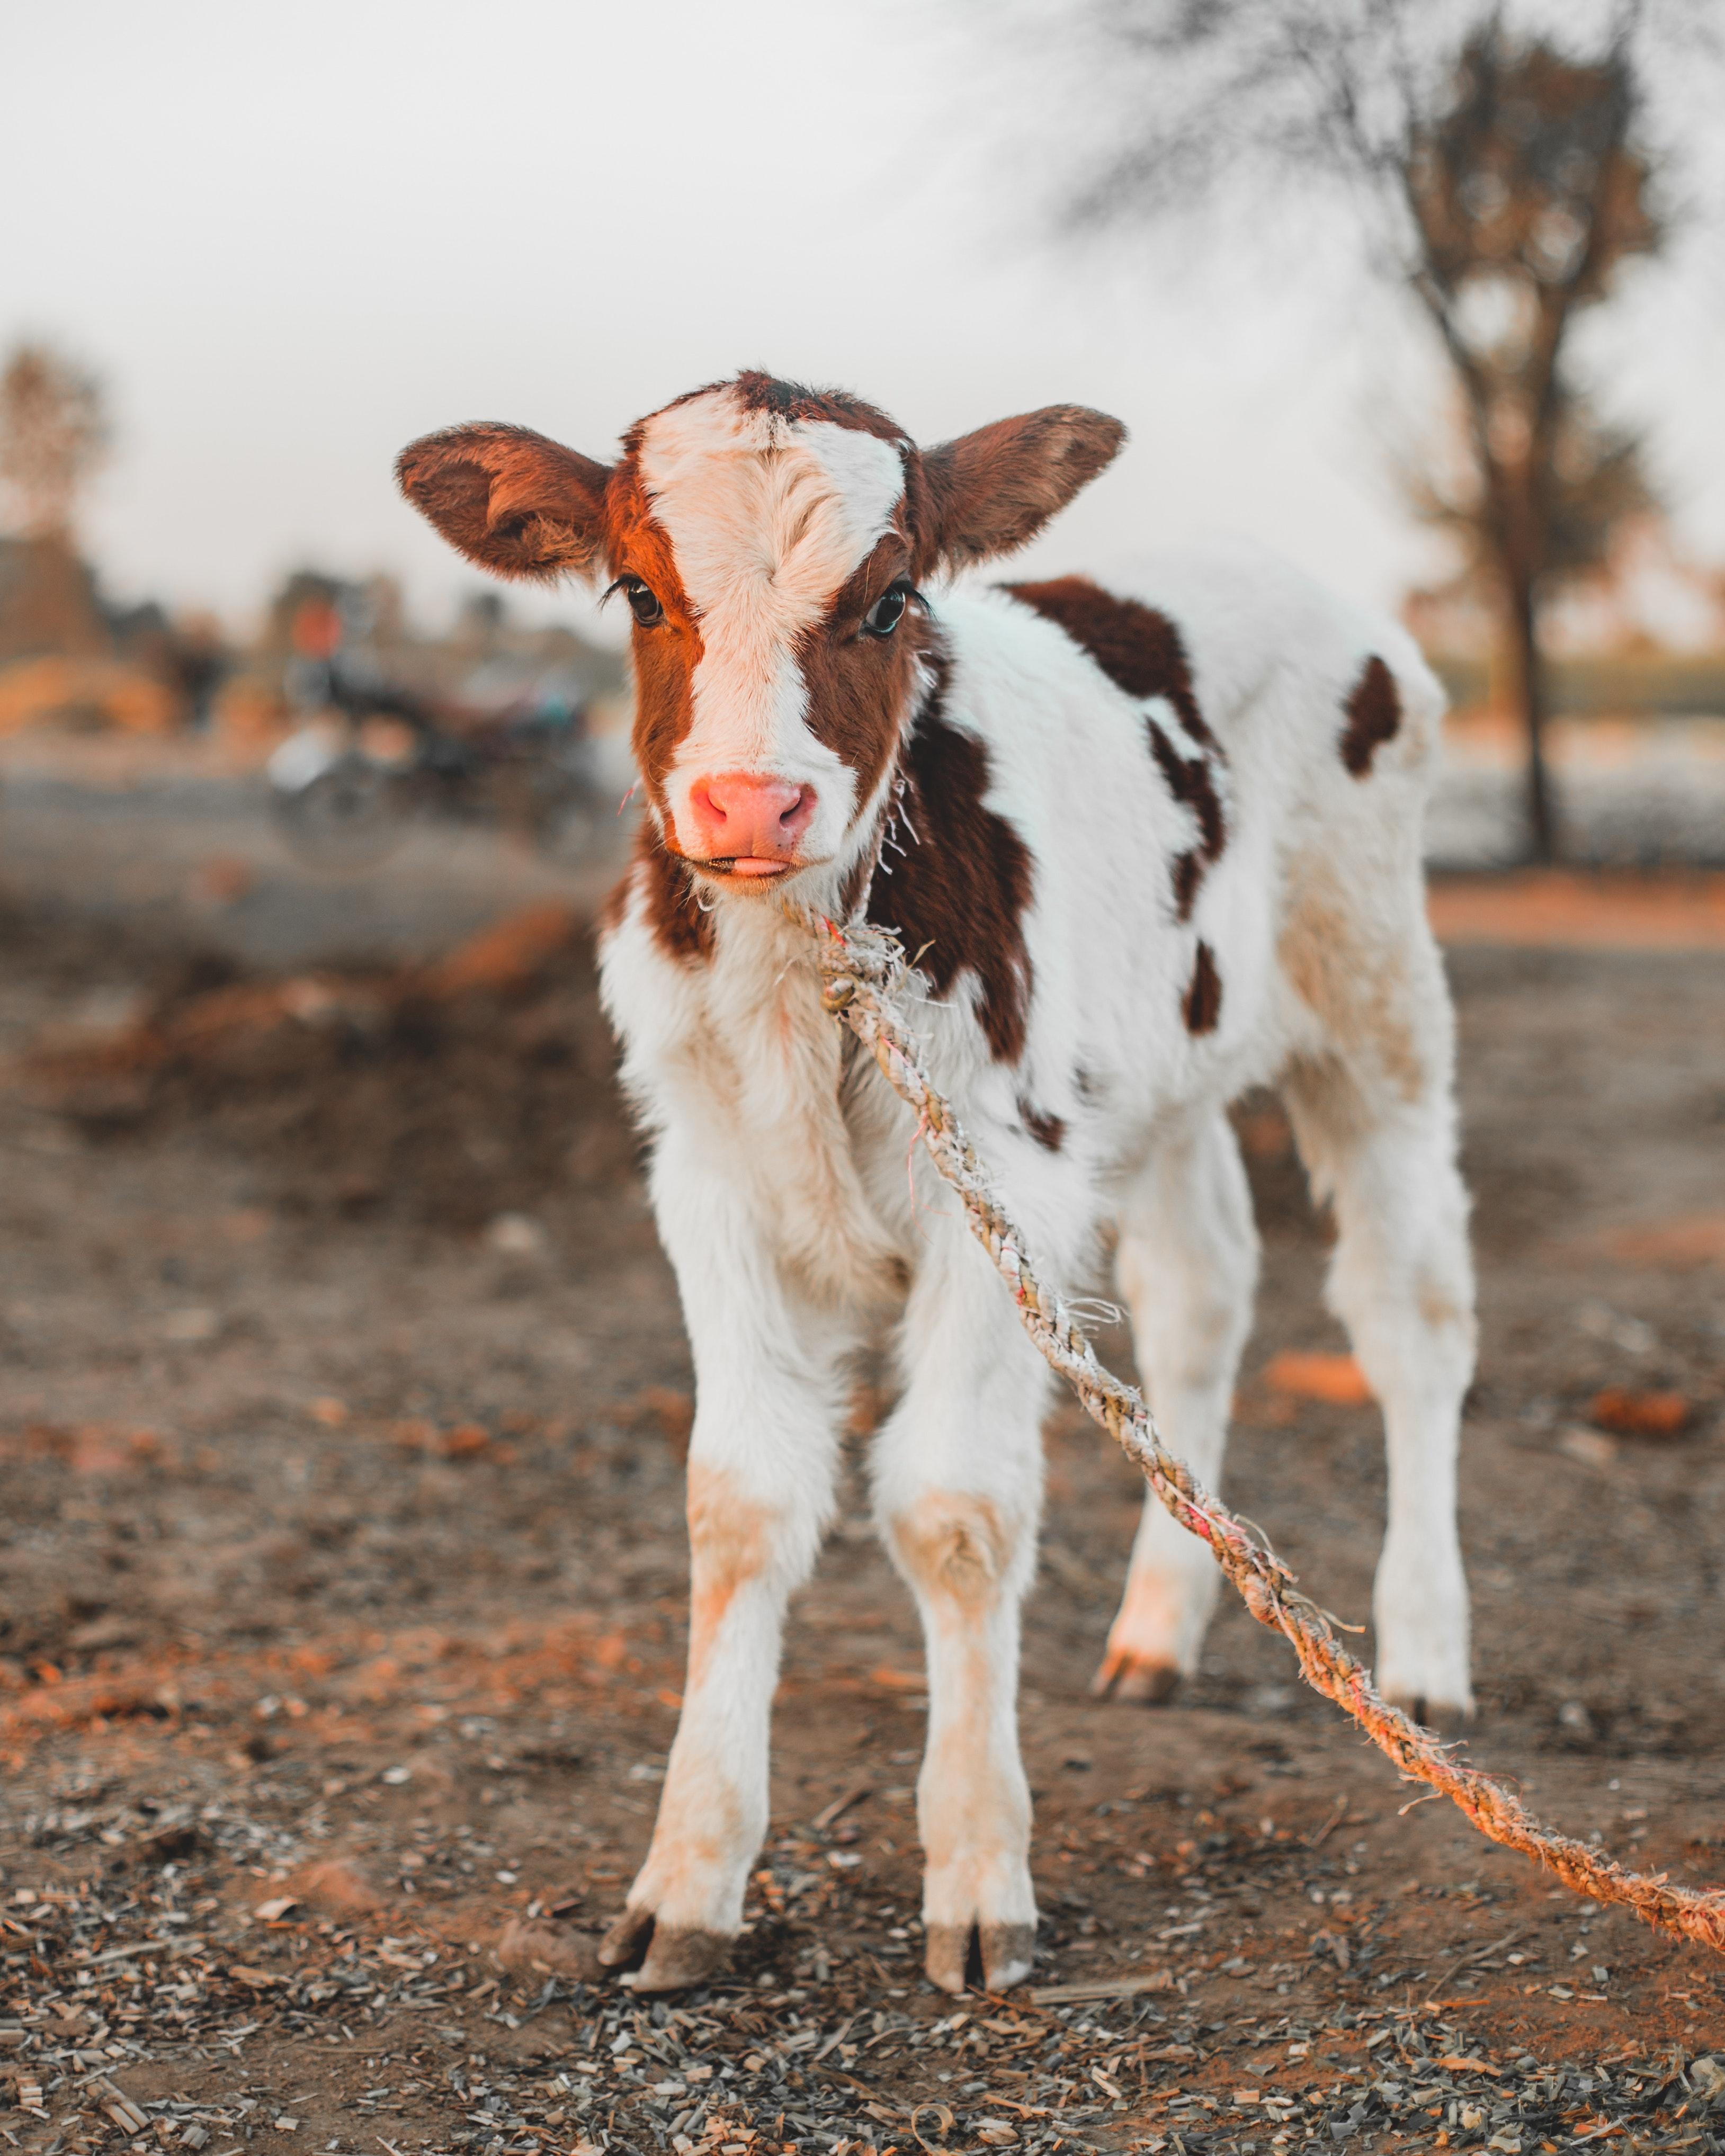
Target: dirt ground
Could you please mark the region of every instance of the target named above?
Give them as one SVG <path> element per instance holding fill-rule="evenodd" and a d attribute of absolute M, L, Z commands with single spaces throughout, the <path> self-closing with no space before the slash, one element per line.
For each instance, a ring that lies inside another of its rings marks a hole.
<path fill-rule="evenodd" d="M 681 1682 L 686 1568 L 679 1508 L 691 1372 L 598 1012 L 586 937 L 541 878 L 461 855 L 420 942 L 447 947 L 503 912 L 511 923 L 444 964 L 397 926 L 439 859 L 415 857 L 382 894 L 295 898 L 260 837 L 167 803 L 155 853 L 131 824 L 108 874 L 102 816 L 69 789 L 0 858 L 0 2134 L 18 2148 L 630 2150 L 1144 2149 L 1718 2148 L 1725 2134 L 1725 1964 L 1581 1902 L 1397 1779 L 1240 1608 L 1223 1609 L 1194 1686 L 1155 1710 L 1088 1697 L 1137 1511 L 1134 1477 L 1072 1410 L 1052 1418 L 1045 1558 L 1028 1617 L 1023 1718 L 1044 1923 L 1032 1984 L 1010 1998 L 952 2000 L 922 1983 L 911 1789 L 926 1703 L 911 1607 L 867 1531 L 860 1478 L 791 1627 L 777 1722 L 773 1824 L 732 1974 L 704 1992 L 647 2005 L 590 1979 L 589 1946 L 644 1849 Z M 1725 1879 L 1725 1622 L 1718 1562 L 1725 1496 L 1725 956 L 1717 950 L 1514 948 L 1472 901 L 1453 948 L 1483 1341 L 1464 1444 L 1463 1532 L 1476 1601 L 1477 1762 L 1513 1776 L 1542 1815 L 1686 1883 Z M 1299 1396 L 1278 1356 L 1343 1349 L 1317 1296 L 1326 1241 L 1271 1105 L 1243 1114 L 1266 1257 L 1225 1484 L 1331 1610 L 1363 1617 L 1382 1518 L 1382 1450 L 1371 1406 Z"/>

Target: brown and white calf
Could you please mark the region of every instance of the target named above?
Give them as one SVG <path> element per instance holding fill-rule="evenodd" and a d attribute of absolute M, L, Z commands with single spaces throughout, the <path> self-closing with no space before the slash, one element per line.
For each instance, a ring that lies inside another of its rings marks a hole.
<path fill-rule="evenodd" d="M 1111 1219 L 1118 1278 L 1161 1428 L 1203 1477 L 1215 1480 L 1255 1280 L 1255 1224 L 1226 1107 L 1248 1086 L 1280 1086 L 1314 1185 L 1333 1204 L 1338 1235 L 1328 1288 L 1384 1414 L 1389 1515 L 1373 1602 L 1382 1688 L 1431 1712 L 1470 1708 L 1468 1609 L 1455 1521 L 1457 1425 L 1475 1347 L 1466 1195 L 1456 1169 L 1450 1008 L 1423 905 L 1420 829 L 1442 699 L 1406 635 L 1255 555 L 1168 560 L 1118 596 L 1081 578 L 952 589 L 952 577 L 1019 547 L 1115 456 L 1124 429 L 1097 412 L 1055 406 L 925 450 L 867 403 L 749 373 L 690 394 L 637 424 L 608 466 L 520 429 L 475 424 L 421 439 L 399 463 L 407 495 L 468 557 L 502 576 L 614 579 L 634 613 L 634 745 L 648 813 L 603 932 L 603 992 L 652 1147 L 651 1192 L 692 1341 L 698 1393 L 687 1479 L 693 1600 L 685 1694 L 650 1851 L 603 1952 L 644 1991 L 697 1981 L 722 1958 L 768 1820 L 769 1719 L 788 1594 L 809 1574 L 830 1515 L 850 1373 L 860 1347 L 890 1322 L 902 1388 L 871 1455 L 879 1528 L 917 1601 L 927 1640 L 930 1725 L 917 1792 L 929 1975 L 958 1991 L 975 1950 L 990 1988 L 1029 1970 L 1036 1920 L 1015 1707 L 1020 1604 L 1034 1569 L 1047 1374 L 942 1185 L 908 1173 L 909 1115 L 820 1008 L 812 949 L 782 898 L 892 925 L 927 979 L 920 1027 L 933 1069 L 1054 1276 L 1076 1283 Z M 1150 1502 L 1101 1676 L 1127 1696 L 1157 1697 L 1194 1667 L 1217 1587 L 1213 1563 Z"/>

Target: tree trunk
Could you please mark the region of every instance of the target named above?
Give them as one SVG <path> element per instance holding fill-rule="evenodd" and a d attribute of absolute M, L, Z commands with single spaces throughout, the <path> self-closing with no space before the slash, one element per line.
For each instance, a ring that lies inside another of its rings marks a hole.
<path fill-rule="evenodd" d="M 1559 833 L 1545 755 L 1545 728 L 1548 713 L 1548 678 L 1538 638 L 1536 606 L 1532 579 L 1512 574 L 1507 580 L 1509 644 L 1514 693 L 1524 730 L 1527 747 L 1526 800 L 1529 856 L 1536 862 L 1548 865 L 1558 858 Z"/>

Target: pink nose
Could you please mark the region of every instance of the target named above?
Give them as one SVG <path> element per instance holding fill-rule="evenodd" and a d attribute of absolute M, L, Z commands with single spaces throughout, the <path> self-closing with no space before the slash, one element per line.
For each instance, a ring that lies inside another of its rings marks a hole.
<path fill-rule="evenodd" d="M 698 778 L 690 790 L 689 808 L 696 844 L 687 850 L 697 859 L 732 861 L 738 873 L 762 873 L 772 865 L 793 860 L 798 842 L 814 815 L 817 799 L 814 788 L 747 773 L 730 773 Z"/>

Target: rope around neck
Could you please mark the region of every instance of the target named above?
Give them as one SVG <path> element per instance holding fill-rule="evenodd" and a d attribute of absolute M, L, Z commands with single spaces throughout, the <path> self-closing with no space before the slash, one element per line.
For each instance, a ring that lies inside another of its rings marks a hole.
<path fill-rule="evenodd" d="M 970 1226 L 1010 1290 L 1033 1343 L 1142 1473 L 1160 1502 L 1182 1527 L 1204 1541 L 1254 1617 L 1289 1640 L 1307 1683 L 1347 1712 L 1403 1774 L 1450 1799 L 1486 1838 L 1533 1858 L 1570 1888 L 1599 1902 L 1627 1906 L 1651 1927 L 1725 1953 L 1725 1889 L 1673 1887 L 1666 1875 L 1632 1872 L 1592 1846 L 1544 1828 L 1501 1781 L 1457 1759 L 1439 1738 L 1378 1697 L 1367 1670 L 1337 1639 L 1322 1610 L 1296 1590 L 1293 1574 L 1247 1524 L 1211 1495 L 1162 1441 L 1143 1398 L 1104 1368 L 1062 1296 L 1040 1280 L 1020 1233 L 994 1194 L 993 1183 L 949 1105 L 929 1078 L 902 1011 L 909 970 L 901 942 L 891 932 L 856 921 L 844 927 L 810 909 L 787 906 L 788 914 L 814 935 L 825 1009 L 849 1027 L 918 1119 L 918 1132 L 937 1171 L 961 1199 Z"/>

